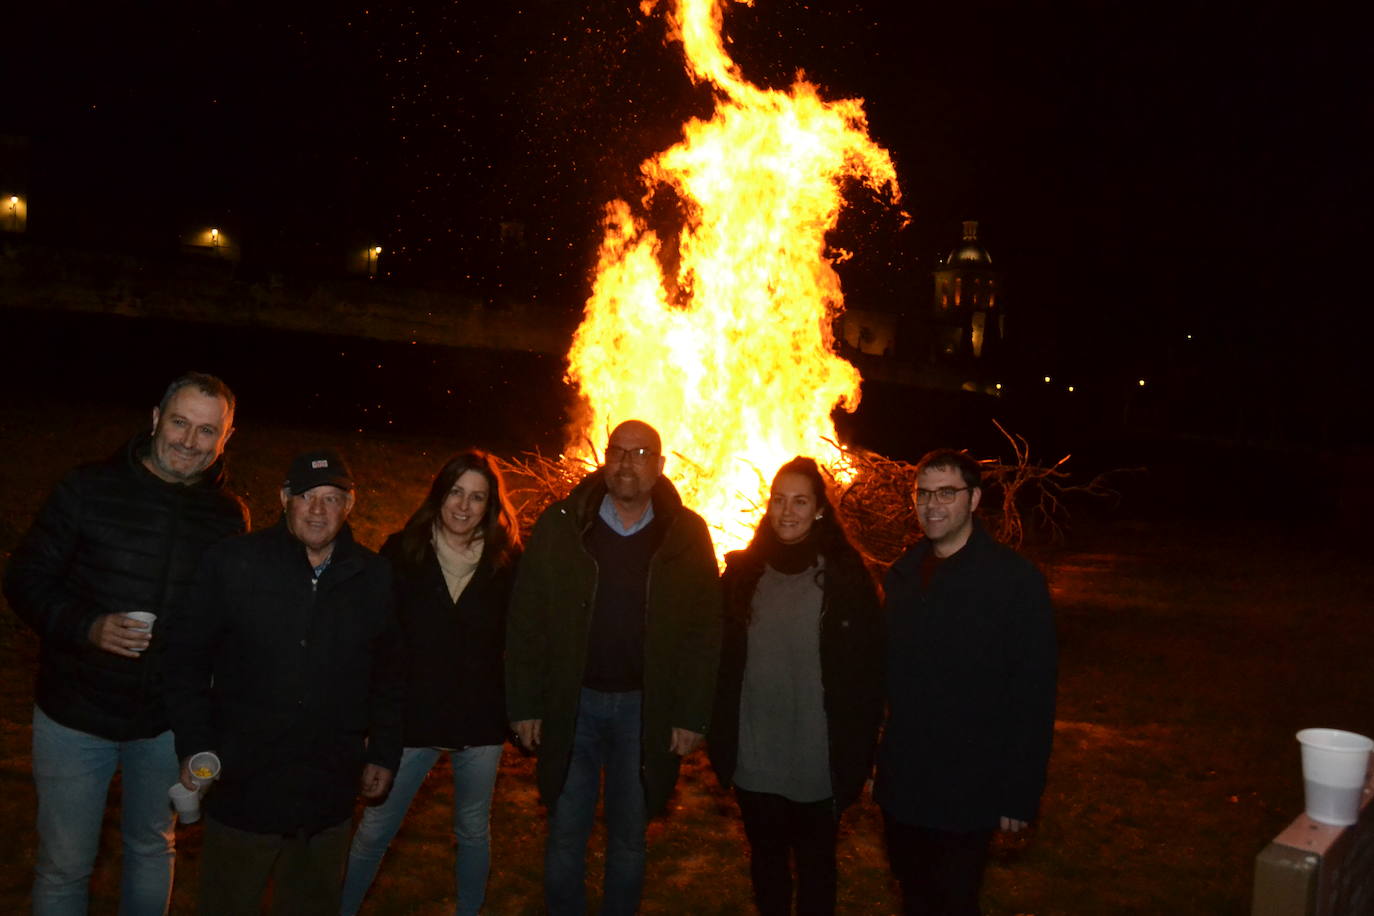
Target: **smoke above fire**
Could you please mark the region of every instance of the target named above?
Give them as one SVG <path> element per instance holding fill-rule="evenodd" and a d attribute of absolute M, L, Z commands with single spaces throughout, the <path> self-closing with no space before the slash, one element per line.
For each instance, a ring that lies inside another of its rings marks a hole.
<path fill-rule="evenodd" d="M 722 36 L 723 0 L 675 0 L 666 8 L 670 40 L 681 45 L 689 78 L 712 88 L 713 115 L 687 121 L 680 141 L 640 164 L 643 195 L 638 201 L 614 200 L 607 205 L 592 291 L 568 356 L 568 377 L 586 401 L 587 413 L 570 438 L 567 454 L 595 462 L 611 428 L 627 419 L 640 419 L 660 430 L 668 459 L 665 471 L 687 503 L 707 520 L 720 553 L 744 545 L 761 513 L 773 471 L 795 455 L 809 455 L 844 474 L 831 414 L 836 405 L 851 412 L 859 406 L 861 374 L 835 353 L 832 328 L 845 303 L 834 265 L 848 256 L 825 242 L 844 208 L 844 190 L 860 185 L 896 204 L 901 198 L 891 157 L 869 137 L 862 99 L 827 100 L 800 74 L 787 90 L 763 89 L 748 82 L 726 52 Z M 640 8 L 649 16 L 658 3 L 646 0 Z"/>

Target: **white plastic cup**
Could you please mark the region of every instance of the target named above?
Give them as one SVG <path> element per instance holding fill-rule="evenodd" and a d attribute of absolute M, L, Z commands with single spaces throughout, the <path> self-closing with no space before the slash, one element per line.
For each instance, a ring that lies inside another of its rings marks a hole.
<path fill-rule="evenodd" d="M 124 616 L 140 622 L 144 624 L 150 638 L 152 634 L 152 630 L 157 617 L 155 613 L 144 611 L 127 612 Z M 134 651 L 144 651 L 141 649 L 135 649 Z"/>
<path fill-rule="evenodd" d="M 1367 777 L 1371 752 L 1374 748 L 1374 741 L 1362 735 L 1336 729 L 1310 728 L 1299 731 L 1296 736 L 1301 745 L 1302 765 L 1306 794 L 1306 814 L 1312 820 L 1329 825 L 1344 826 L 1355 824 L 1359 819 L 1361 796 Z"/>
<path fill-rule="evenodd" d="M 201 792 L 211 783 L 219 777 L 222 767 L 220 759 L 213 751 L 203 751 L 193 755 L 188 763 L 188 767 L 192 780 Z M 200 775 L 207 772 L 209 775 Z"/>
<path fill-rule="evenodd" d="M 200 819 L 200 791 L 196 789 L 188 789 L 178 781 L 170 787 L 168 791 L 169 797 L 181 823 L 186 824 L 194 823 Z"/>

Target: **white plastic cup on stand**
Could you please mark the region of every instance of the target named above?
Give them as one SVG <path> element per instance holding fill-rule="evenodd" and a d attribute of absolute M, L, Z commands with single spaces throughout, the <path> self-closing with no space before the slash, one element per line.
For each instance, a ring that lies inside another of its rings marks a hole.
<path fill-rule="evenodd" d="M 1374 745 L 1370 738 L 1352 732 L 1325 728 L 1310 728 L 1299 731 L 1296 736 L 1301 745 L 1302 765 L 1305 786 L 1306 814 L 1311 820 L 1335 826 L 1350 826 L 1359 820 L 1362 793 L 1367 779 L 1371 751 Z"/>
<path fill-rule="evenodd" d="M 150 639 L 157 616 L 155 613 L 144 611 L 127 612 L 124 616 L 140 622 L 144 624 Z M 143 651 L 141 649 L 133 651 Z"/>
<path fill-rule="evenodd" d="M 180 823 L 185 824 L 195 823 L 200 817 L 200 791 L 196 789 L 188 789 L 178 781 L 171 786 L 168 792 L 170 801 L 175 809 Z"/>

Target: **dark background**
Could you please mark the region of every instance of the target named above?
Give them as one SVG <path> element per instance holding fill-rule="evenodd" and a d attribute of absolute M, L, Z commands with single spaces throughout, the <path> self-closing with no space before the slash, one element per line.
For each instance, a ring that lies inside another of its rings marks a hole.
<path fill-rule="evenodd" d="M 925 308 L 936 259 L 956 244 L 960 220 L 973 218 L 1004 279 L 1011 331 L 1024 361 L 1090 388 L 1187 368 L 1166 396 L 1248 404 L 1281 419 L 1283 437 L 1358 441 L 1366 393 L 1362 251 L 1370 186 L 1363 132 L 1370 119 L 1370 79 L 1354 45 L 1359 30 L 1346 11 L 1277 2 L 813 2 L 763 0 L 726 9 L 727 46 L 752 81 L 781 87 L 801 68 L 829 96 L 863 96 L 875 139 L 893 153 L 912 222 L 858 194 L 834 241 L 858 255 L 840 268 L 852 307 Z M 709 111 L 709 90 L 690 85 L 658 14 L 646 17 L 630 2 L 211 3 L 51 4 L 21 13 L 6 40 L 5 133 L 28 138 L 28 153 L 7 166 L 32 199 L 31 236 L 103 247 L 172 248 L 182 227 L 219 224 L 243 240 L 242 273 L 338 271 L 342 250 L 384 245 L 384 281 L 577 311 L 585 297 L 603 203 L 636 192 L 637 163 L 677 140 L 683 118 Z M 501 223 L 522 224 L 524 244 L 501 243 Z"/>

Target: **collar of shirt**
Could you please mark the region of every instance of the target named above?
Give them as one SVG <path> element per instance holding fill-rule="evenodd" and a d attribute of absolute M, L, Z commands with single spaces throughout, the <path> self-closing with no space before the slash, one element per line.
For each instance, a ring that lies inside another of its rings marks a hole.
<path fill-rule="evenodd" d="M 599 509 L 599 517 L 615 532 L 623 536 L 630 536 L 642 530 L 654 520 L 654 512 L 651 500 L 640 519 L 626 528 L 616 510 L 613 497 L 609 493 L 604 496 Z"/>

